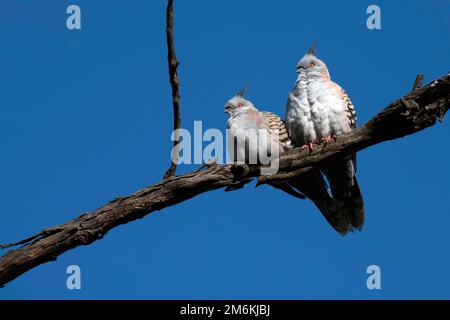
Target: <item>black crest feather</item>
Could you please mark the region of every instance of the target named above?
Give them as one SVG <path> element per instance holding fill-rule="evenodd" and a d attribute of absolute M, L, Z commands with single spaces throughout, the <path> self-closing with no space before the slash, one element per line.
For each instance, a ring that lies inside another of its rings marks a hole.
<path fill-rule="evenodd" d="M 241 97 L 243 98 L 248 90 L 249 86 L 247 85 L 239 91 L 236 95 L 236 96 Z"/>
<path fill-rule="evenodd" d="M 314 42 L 307 52 L 309 54 L 311 54 L 315 56 L 316 54 L 317 44 L 315 43 Z"/>

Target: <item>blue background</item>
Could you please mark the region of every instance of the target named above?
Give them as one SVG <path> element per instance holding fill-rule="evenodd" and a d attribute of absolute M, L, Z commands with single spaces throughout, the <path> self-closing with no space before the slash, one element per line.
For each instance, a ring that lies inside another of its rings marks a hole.
<path fill-rule="evenodd" d="M 310 202 L 297 200 L 267 187 L 245 189 L 230 193 L 213 191 L 110 231 L 102 241 L 64 253 L 57 261 L 37 267 L 0 289 L 0 299 L 21 298 L 143 298 L 255 298 L 279 299 L 338 298 L 450 298 L 450 211 L 447 201 L 450 196 L 449 144 L 450 126 L 446 122 L 409 137 L 375 146 L 360 152 L 358 176 L 365 198 L 367 217 L 364 231 L 342 237 L 332 230 Z M 125 195 L 160 180 L 170 161 L 172 114 L 167 68 L 165 34 L 165 1 L 75 1 L 82 9 L 82 31 L 69 31 L 66 27 L 66 7 L 74 2 L 55 0 L 0 1 L 0 243 L 18 240 L 96 208 L 119 195 Z M 327 63 L 333 79 L 348 91 L 357 108 L 360 125 L 410 89 L 417 73 L 424 73 L 428 82 L 449 72 L 450 1 L 375 1 L 382 9 L 382 30 L 366 29 L 366 9 L 373 1 L 175 1 L 175 34 L 181 84 L 182 126 L 191 130 L 194 120 L 203 120 L 203 127 L 225 129 L 224 102 L 247 83 L 252 86 L 247 96 L 257 107 L 284 115 L 285 99 L 295 80 L 295 64 L 313 42 L 318 42 L 318 55 Z M 66 287 L 66 268 L 73 263 L 82 269 L 82 291 L 69 291 Z M 366 268 L 373 263 L 382 267 L 382 290 L 368 290 Z M 178 172 L 190 171 L 192 166 L 182 166 Z"/>

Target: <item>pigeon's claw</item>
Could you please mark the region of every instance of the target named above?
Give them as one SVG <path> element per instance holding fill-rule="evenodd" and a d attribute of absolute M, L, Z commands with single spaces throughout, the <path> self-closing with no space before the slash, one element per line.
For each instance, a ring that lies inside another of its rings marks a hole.
<path fill-rule="evenodd" d="M 333 134 L 334 135 L 329 135 L 325 137 L 324 136 L 321 140 L 326 143 L 328 143 L 332 141 L 336 141 L 337 137 L 337 136 Z"/>
<path fill-rule="evenodd" d="M 314 148 L 315 145 L 317 145 L 312 142 L 310 142 L 306 144 L 301 147 L 301 149 L 304 149 L 308 148 L 310 152 L 312 152 Z"/>

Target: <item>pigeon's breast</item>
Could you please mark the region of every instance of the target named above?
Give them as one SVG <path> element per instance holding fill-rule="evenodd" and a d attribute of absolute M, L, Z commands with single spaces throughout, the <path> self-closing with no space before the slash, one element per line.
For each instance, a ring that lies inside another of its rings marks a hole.
<path fill-rule="evenodd" d="M 286 117 L 285 121 L 289 134 L 294 145 L 299 146 L 306 144 L 312 141 L 316 141 L 317 137 L 316 129 L 314 123 L 314 121 L 316 110 L 312 109 L 310 101 L 311 98 L 308 91 L 308 84 L 306 80 L 299 80 L 295 87 L 289 95 L 286 110 Z"/>
<path fill-rule="evenodd" d="M 262 116 L 257 113 L 249 113 L 240 115 L 234 118 L 230 118 L 227 123 L 228 127 L 228 150 L 230 155 L 235 154 L 231 158 L 239 162 L 246 162 L 255 163 L 260 154 L 267 154 L 274 151 L 278 146 L 273 145 L 267 128 L 265 128 Z"/>
<path fill-rule="evenodd" d="M 343 92 L 341 88 L 335 83 L 327 78 L 327 80 L 321 81 L 317 84 L 320 88 L 320 103 L 323 107 L 324 112 L 326 116 L 329 126 L 328 131 L 325 136 L 330 134 L 337 135 L 350 131 L 349 122 L 345 115 L 345 105 L 343 97 Z"/>
<path fill-rule="evenodd" d="M 304 103 L 303 109 L 309 107 L 312 125 L 308 125 L 309 129 L 315 131 L 310 140 L 306 142 L 317 142 L 330 135 L 339 135 L 347 131 L 348 124 L 345 121 L 345 110 L 342 95 L 342 91 L 339 86 L 335 84 L 331 80 L 319 78 L 317 79 L 313 79 L 307 82 L 305 87 L 300 92 L 300 97 L 306 97 L 306 101 L 302 98 L 298 99 Z"/>

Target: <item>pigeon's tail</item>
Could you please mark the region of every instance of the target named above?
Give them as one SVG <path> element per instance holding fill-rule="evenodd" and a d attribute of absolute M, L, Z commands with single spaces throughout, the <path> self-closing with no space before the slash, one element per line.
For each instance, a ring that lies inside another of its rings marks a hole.
<path fill-rule="evenodd" d="M 360 189 L 355 175 L 354 180 L 354 184 L 351 188 L 350 192 L 350 196 L 347 201 L 347 207 L 351 213 L 352 219 L 352 225 L 354 229 L 361 230 L 364 224 L 365 216 L 364 204 Z"/>
<path fill-rule="evenodd" d="M 346 158 L 339 160 L 323 170 L 329 181 L 331 191 L 334 198 L 339 209 L 351 223 L 352 230 L 361 230 L 363 226 L 365 214 L 364 209 L 364 204 L 360 189 L 355 174 L 355 168 L 354 157 L 346 157 Z"/>
<path fill-rule="evenodd" d="M 306 197 L 301 193 L 296 190 L 291 186 L 287 183 L 283 182 L 276 182 L 272 181 L 267 183 L 269 184 L 269 185 L 277 189 L 279 189 L 289 194 L 290 195 L 300 199 L 306 199 Z"/>
<path fill-rule="evenodd" d="M 344 235 L 351 230 L 351 223 L 342 212 L 340 212 L 339 208 L 334 200 L 327 191 L 326 183 L 320 171 L 316 170 L 313 170 L 299 176 L 289 181 L 289 184 L 299 191 L 312 201 L 317 207 L 331 226 L 342 235 Z"/>

